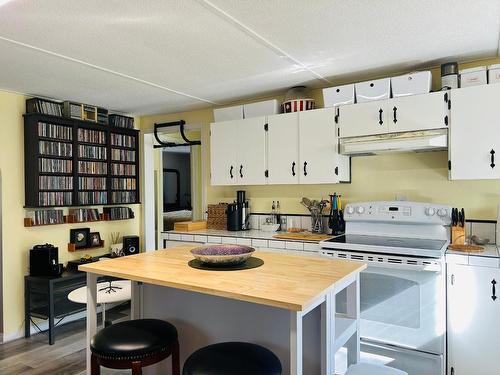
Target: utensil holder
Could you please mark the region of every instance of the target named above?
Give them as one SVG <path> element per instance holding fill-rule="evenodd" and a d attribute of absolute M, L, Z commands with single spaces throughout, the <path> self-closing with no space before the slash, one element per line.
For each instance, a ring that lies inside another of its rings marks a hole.
<path fill-rule="evenodd" d="M 323 227 L 322 218 L 323 216 L 321 212 L 311 212 L 311 232 L 316 233 L 322 233 L 323 231 Z"/>

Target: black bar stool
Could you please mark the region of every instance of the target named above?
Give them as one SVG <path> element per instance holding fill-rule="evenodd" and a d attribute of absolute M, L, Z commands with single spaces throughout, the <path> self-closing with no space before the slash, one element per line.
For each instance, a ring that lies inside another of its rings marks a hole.
<path fill-rule="evenodd" d="M 177 329 L 171 324 L 162 320 L 152 319 L 140 319 L 120 322 L 105 328 L 98 332 L 92 339 L 90 344 L 91 356 L 91 375 L 100 375 L 100 366 L 116 369 L 132 369 L 132 375 L 142 375 L 142 368 L 159 362 L 172 355 L 172 375 L 180 375 L 179 348 Z"/>
<path fill-rule="evenodd" d="M 277 356 L 269 350 L 261 346 L 255 344 L 240 342 L 229 342 L 210 345 L 202 348 L 193 353 L 186 361 L 183 368 L 183 375 L 281 375 L 282 371 L 282 366 Z"/>

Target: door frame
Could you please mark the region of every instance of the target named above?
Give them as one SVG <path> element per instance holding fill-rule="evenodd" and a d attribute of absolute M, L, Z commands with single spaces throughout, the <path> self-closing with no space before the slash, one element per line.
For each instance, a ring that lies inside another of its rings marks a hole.
<path fill-rule="evenodd" d="M 143 159 L 144 163 L 143 167 L 142 190 L 143 214 L 142 221 L 143 225 L 144 247 L 146 252 L 156 250 L 162 247 L 163 218 L 162 211 L 163 213 L 162 201 L 158 202 L 161 206 L 161 208 L 154 204 L 158 194 L 162 196 L 158 190 L 160 185 L 159 181 L 162 180 L 162 175 L 156 175 L 160 170 L 163 174 L 163 158 L 159 158 L 159 170 L 155 171 L 155 161 L 154 146 L 156 143 L 154 136 L 154 129 L 148 129 L 143 132 Z M 207 206 L 206 200 L 207 194 L 207 161 L 205 156 L 207 149 L 207 142 L 209 142 L 208 132 L 204 131 L 205 126 L 202 124 L 185 124 L 185 131 L 199 131 L 201 142 L 200 148 L 201 168 L 201 202 L 201 211 L 203 215 L 202 219 L 205 219 Z M 161 134 L 178 133 L 179 129 L 176 127 L 161 130 Z M 197 202 L 197 197 L 192 193 L 192 202 Z M 191 175 L 194 176 L 198 171 L 191 170 Z M 197 190 L 192 188 L 192 192 Z"/>

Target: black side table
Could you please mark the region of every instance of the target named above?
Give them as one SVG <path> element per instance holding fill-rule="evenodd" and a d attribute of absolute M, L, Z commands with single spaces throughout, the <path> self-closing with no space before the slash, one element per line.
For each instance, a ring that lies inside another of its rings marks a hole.
<path fill-rule="evenodd" d="M 48 319 L 49 327 L 48 331 L 49 335 L 49 344 L 52 345 L 55 341 L 54 324 L 55 319 L 61 319 L 69 315 L 86 310 L 86 305 L 72 302 L 67 297 L 70 292 L 75 289 L 86 285 L 86 273 L 77 271 L 75 272 L 65 272 L 59 277 L 33 276 L 25 276 L 25 338 L 31 337 L 31 318 Z"/>

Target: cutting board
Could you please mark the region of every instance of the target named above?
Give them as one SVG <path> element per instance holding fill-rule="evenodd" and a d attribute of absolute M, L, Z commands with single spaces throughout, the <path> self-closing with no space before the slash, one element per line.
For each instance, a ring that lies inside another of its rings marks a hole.
<path fill-rule="evenodd" d="M 281 239 L 303 240 L 306 241 L 318 241 L 326 240 L 332 238 L 332 236 L 324 234 L 320 234 L 307 232 L 300 232 L 298 233 L 285 233 L 277 234 L 273 235 L 274 238 Z"/>
<path fill-rule="evenodd" d="M 484 247 L 481 246 L 471 245 L 452 244 L 448 246 L 448 249 L 455 251 L 472 252 L 482 252 L 484 251 Z"/>
<path fill-rule="evenodd" d="M 207 229 L 207 221 L 187 221 L 183 222 L 178 222 L 174 223 L 174 230 L 177 231 L 193 231 Z"/>

